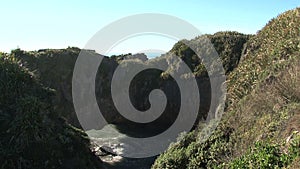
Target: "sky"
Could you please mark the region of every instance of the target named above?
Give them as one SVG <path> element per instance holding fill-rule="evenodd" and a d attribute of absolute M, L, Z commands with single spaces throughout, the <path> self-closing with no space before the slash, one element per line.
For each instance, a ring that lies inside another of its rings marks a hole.
<path fill-rule="evenodd" d="M 64 48 L 71 46 L 83 48 L 90 38 L 98 31 L 105 26 L 117 20 L 130 15 L 145 13 L 156 13 L 172 15 L 188 22 L 196 27 L 203 33 L 212 33 L 229 30 L 243 33 L 254 34 L 264 26 L 271 19 L 283 12 L 300 6 L 300 0 L 250 0 L 246 1 L 236 0 L 166 0 L 99 0 L 82 1 L 76 0 L 46 0 L 42 1 L 32 0 L 23 1 L 11 0 L 1 0 L 0 21 L 0 51 L 5 52 L 9 52 L 14 49 L 19 48 L 26 50 L 35 50 L 49 48 Z M 110 52 L 110 54 L 121 53 L 135 53 L 147 50 L 168 51 L 176 41 L 170 38 L 153 35 L 146 35 L 131 38 L 115 46 Z"/>

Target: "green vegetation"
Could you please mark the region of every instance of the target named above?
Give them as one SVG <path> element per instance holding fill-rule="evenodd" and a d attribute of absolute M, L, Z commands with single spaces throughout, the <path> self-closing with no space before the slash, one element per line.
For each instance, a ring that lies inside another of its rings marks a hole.
<path fill-rule="evenodd" d="M 49 49 L 44 49 L 37 51 L 23 51 L 19 49 L 14 50 L 11 55 L 22 63 L 43 85 L 55 90 L 55 94 L 52 98 L 55 106 L 55 112 L 66 119 L 68 123 L 80 128 L 81 127 L 78 121 L 73 107 L 72 98 L 71 83 L 75 62 L 80 52 L 80 48 L 68 47 L 70 48 L 57 50 Z M 136 78 L 131 87 L 132 99 L 133 104 L 139 109 L 143 110 L 149 109 L 148 93 L 156 87 L 161 88 L 166 94 L 171 102 L 167 107 L 165 116 L 158 121 L 159 124 L 169 126 L 174 118 L 174 112 L 178 112 L 179 98 L 174 91 L 177 89 L 173 79 L 169 78 L 169 73 L 178 71 L 181 63 L 177 57 L 173 57 L 173 53 L 177 55 L 189 65 L 191 70 L 199 79 L 198 81 L 203 91 L 208 91 L 210 87 L 205 68 L 198 57 L 193 51 L 180 41 L 167 54 L 149 61 L 148 64 L 157 65 L 155 64 L 169 65 L 169 69 L 165 72 L 161 72 L 154 70 L 145 72 Z M 104 58 L 98 71 L 96 83 L 97 87 L 96 92 L 98 102 L 105 114 L 105 116 L 111 123 L 118 124 L 123 123 L 128 124 L 128 121 L 118 114 L 111 99 L 110 82 L 112 78 L 112 74 L 116 67 L 130 55 L 128 54 Z M 224 60 L 224 64 L 227 74 L 236 67 L 245 43 L 251 36 L 242 34 L 235 32 L 220 32 L 213 35 L 200 36 L 188 42 L 196 46 L 201 46 L 202 39 L 207 36 L 212 42 L 220 56 Z M 202 93 L 200 114 L 199 118 L 206 116 L 209 105 L 205 102 L 209 100 L 209 93 L 206 95 Z M 145 64 L 138 60 L 134 59 L 126 62 L 128 68 L 133 65 Z M 92 55 L 98 55 L 93 51 L 88 51 Z"/>
<path fill-rule="evenodd" d="M 71 86 L 73 70 L 77 57 L 79 54 L 80 50 L 79 48 L 69 47 L 70 48 L 57 50 L 53 49 L 42 49 L 38 51 L 31 51 L 29 52 L 18 49 L 12 51 L 11 56 L 17 59 L 29 72 L 45 86 L 55 90 L 55 95 L 53 95 L 51 100 L 53 100 L 55 107 L 55 112 L 62 116 L 66 118 L 69 123 L 77 127 L 81 127 L 76 117 L 73 107 L 71 91 Z"/>
<path fill-rule="evenodd" d="M 249 39 L 253 35 L 247 35 L 236 32 L 232 32 L 226 31 L 228 32 L 219 32 L 212 35 L 203 35 L 195 38 L 190 41 L 183 40 L 176 43 L 169 53 L 173 53 L 181 58 L 190 68 L 196 76 L 206 75 L 205 71 L 205 67 L 202 62 L 192 49 L 187 46 L 186 44 L 195 45 L 197 49 L 200 47 L 206 49 L 210 47 L 205 47 L 206 43 L 205 38 L 209 39 L 219 56 L 223 63 L 223 66 L 226 74 L 230 73 L 234 68 L 236 68 L 239 62 L 244 45 Z M 206 51 L 202 54 L 209 56 L 210 54 Z"/>
<path fill-rule="evenodd" d="M 288 165 L 292 162 L 298 157 L 299 159 L 300 154 L 299 150 L 300 142 L 300 135 L 298 135 L 296 139 L 295 137 L 290 144 L 291 144 L 288 148 L 287 152 L 282 152 L 280 148 L 283 145 L 275 144 L 271 144 L 264 142 L 256 142 L 255 145 L 248 150 L 245 155 L 233 160 L 229 165 L 229 168 L 234 168 L 232 169 L 239 168 L 282 168 Z"/>
<path fill-rule="evenodd" d="M 36 81 L 33 76 L 26 71 L 22 66 L 18 65 L 17 59 L 2 53 L 0 60 L 0 123 L 0 169 L 15 169 L 19 168 L 30 169 L 53 168 L 100 168 L 101 162 L 89 151 L 89 141 L 85 133 L 65 123 L 63 119 L 58 118 L 58 116 L 53 110 L 50 97 L 54 92 L 45 88 Z"/>
<path fill-rule="evenodd" d="M 226 31 L 228 32 L 219 32 L 212 35 L 202 35 L 193 39 L 189 41 L 185 40 L 182 40 L 176 43 L 170 51 L 164 56 L 168 60 L 166 61 L 170 64 L 168 61 L 169 60 L 173 59 L 171 64 L 175 65 L 178 64 L 179 60 L 175 60 L 171 55 L 179 56 L 189 67 L 195 76 L 199 78 L 207 77 L 208 75 L 205 67 L 199 56 L 196 55 L 194 49 L 203 56 L 210 56 L 212 53 L 208 50 L 202 50 L 205 49 L 210 49 L 207 39 L 208 39 L 215 49 L 219 56 L 223 64 L 224 70 L 227 75 L 235 68 L 236 68 L 239 62 L 244 45 L 249 39 L 253 35 L 247 35 L 236 32 L 232 32 Z M 170 70 L 170 69 L 163 73 L 163 77 L 167 76 L 172 72 L 177 70 Z M 192 50 L 189 46 L 193 47 Z"/>
<path fill-rule="evenodd" d="M 242 57 L 238 67 L 231 72 L 228 77 L 228 95 L 226 112 L 221 122 L 211 136 L 203 142 L 200 135 L 201 127 L 193 132 L 195 138 L 187 136 L 184 140 L 190 138 L 190 144 L 174 143 L 166 152 L 160 155 L 153 166 L 153 168 L 277 168 L 282 167 L 295 168 L 299 167 L 299 154 L 300 150 L 299 145 L 300 118 L 299 114 L 300 108 L 299 90 L 300 86 L 300 77 L 299 73 L 300 67 L 299 53 L 300 49 L 299 33 L 300 21 L 299 17 L 300 9 L 299 8 L 287 12 L 270 21 L 256 36 L 250 38 L 242 54 Z M 179 158 L 179 154 L 185 154 Z"/>
<path fill-rule="evenodd" d="M 175 44 L 171 51 L 146 63 L 136 59 L 126 60 L 130 54 L 108 57 L 104 58 L 96 78 L 96 93 L 98 102 L 108 121 L 119 126 L 121 132 L 124 124 L 128 127 L 147 129 L 145 125 L 132 124 L 118 114 L 110 95 L 110 84 L 114 70 L 123 61 L 124 68 L 129 68 L 133 65 L 138 66 L 145 64 L 158 64 L 169 65 L 169 69 L 164 72 L 153 70 L 145 71 L 135 77 L 130 87 L 132 104 L 140 110 L 149 109 L 148 93 L 155 88 L 160 88 L 165 92 L 169 102 L 166 108 L 166 112 L 152 127 L 160 128 L 163 123 L 167 128 L 175 118 L 174 113 L 178 111 L 179 97 L 175 92 L 178 88 L 170 75 L 180 69 L 181 59 L 187 64 L 195 76 L 200 89 L 201 99 L 199 122 L 193 131 L 181 135 L 176 143 L 171 144 L 168 150 L 161 154 L 153 164 L 153 168 L 163 168 L 176 169 L 189 168 L 193 169 L 210 168 L 299 168 L 300 160 L 300 72 L 300 40 L 299 36 L 300 18 L 300 7 L 286 12 L 273 19 L 260 31 L 255 35 L 246 35 L 235 32 L 221 32 L 211 35 L 203 35 L 191 40 L 182 40 Z M 79 47 L 56 50 L 48 49 L 28 52 L 17 49 L 12 51 L 10 55 L 0 52 L 0 137 L 0 165 L 2 169 L 27 168 L 101 168 L 101 162 L 91 153 L 89 140 L 84 132 L 72 126 L 80 127 L 73 109 L 71 90 L 71 82 L 74 65 L 80 51 Z M 200 51 L 206 37 L 210 40 L 222 60 L 227 78 L 227 87 L 228 91 L 225 114 L 219 125 L 213 122 L 205 129 L 201 119 L 206 117 L 210 103 L 210 86 L 207 72 L 203 63 L 189 46 L 191 45 L 208 57 L 213 51 Z M 217 127 L 210 137 L 204 140 L 205 134 L 213 127 Z M 92 55 L 99 55 L 92 51 L 88 52 Z"/>

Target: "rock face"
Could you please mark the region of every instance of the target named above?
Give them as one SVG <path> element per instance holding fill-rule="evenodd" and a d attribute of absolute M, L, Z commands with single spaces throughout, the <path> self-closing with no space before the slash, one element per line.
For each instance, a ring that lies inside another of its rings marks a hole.
<path fill-rule="evenodd" d="M 117 154 L 115 153 L 111 147 L 106 146 L 102 146 L 101 145 L 100 150 L 107 155 L 117 156 Z"/>
<path fill-rule="evenodd" d="M 144 62 L 148 60 L 147 55 L 146 55 L 143 53 L 136 53 L 138 54 L 131 55 L 127 55 L 125 58 L 126 60 L 131 59 L 138 59 Z"/>
<path fill-rule="evenodd" d="M 169 74 L 177 71 L 178 59 L 171 59 L 174 54 L 183 60 L 189 67 L 196 77 L 200 92 L 201 98 L 200 102 L 199 115 L 198 119 L 205 118 L 210 105 L 210 90 L 211 88 L 209 79 L 201 61 L 190 48 L 181 42 L 178 42 L 170 52 L 157 58 L 149 60 L 149 62 L 160 64 L 167 64 L 170 68 L 165 72 L 154 70 L 150 70 L 144 71 L 138 74 L 131 83 L 130 88 L 130 100 L 137 110 L 143 111 L 149 109 L 150 105 L 149 100 L 149 93 L 154 89 L 159 89 L 163 90 L 168 100 L 166 108 L 163 114 L 156 120 L 153 123 L 145 124 L 134 123 L 126 119 L 117 112 L 111 97 L 111 89 L 110 89 L 112 77 L 115 70 L 122 61 L 130 61 L 131 63 L 144 64 L 147 59 L 146 55 L 142 54 L 130 55 L 132 54 L 109 57 L 104 57 L 97 74 L 96 79 L 96 95 L 99 107 L 103 115 L 109 123 L 115 124 L 120 126 L 122 132 L 122 125 L 129 127 L 137 127 L 149 129 L 154 126 L 162 126 L 158 133 L 168 128 L 176 118 L 180 108 L 180 94 L 178 86 L 174 80 Z M 72 124 L 79 128 L 80 126 L 73 108 L 71 87 L 73 69 L 77 58 L 81 50 L 77 48 L 69 48 L 59 50 L 43 50 L 36 52 L 27 52 L 21 51 L 13 53 L 14 57 L 18 58 L 44 85 L 56 90 L 56 94 L 53 100 L 56 106 L 56 110 Z M 225 73 L 229 73 L 238 63 L 243 47 L 244 43 L 248 40 L 249 36 L 233 32 L 223 32 L 213 35 L 208 35 L 224 63 Z M 195 45 L 201 45 L 201 37 L 198 37 L 190 41 Z M 94 55 L 98 55 L 96 52 Z"/>

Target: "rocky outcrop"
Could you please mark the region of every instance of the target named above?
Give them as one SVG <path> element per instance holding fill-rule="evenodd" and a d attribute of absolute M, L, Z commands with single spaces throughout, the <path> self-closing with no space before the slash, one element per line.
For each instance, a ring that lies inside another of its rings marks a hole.
<path fill-rule="evenodd" d="M 199 119 L 205 118 L 210 105 L 210 82 L 205 69 L 200 59 L 196 56 L 194 52 L 182 42 L 178 42 L 171 51 L 166 54 L 154 59 L 148 60 L 144 54 L 138 54 L 134 55 L 130 54 L 110 57 L 104 57 L 97 74 L 96 81 L 96 95 L 98 103 L 102 113 L 108 122 L 114 124 L 145 128 L 156 126 L 162 126 L 160 132 L 169 127 L 175 120 L 180 107 L 180 94 L 179 89 L 175 81 L 168 74 L 173 71 L 177 71 L 178 59 L 170 59 L 174 54 L 183 60 L 189 67 L 196 77 L 201 95 L 200 106 Z M 72 86 L 71 82 L 73 70 L 76 60 L 80 52 L 79 48 L 66 48 L 68 49 L 53 50 L 49 49 L 31 52 L 19 51 L 14 51 L 12 54 L 21 61 L 23 65 L 29 69 L 44 85 L 55 90 L 56 94 L 53 100 L 56 106 L 55 109 L 73 125 L 80 127 L 74 111 L 71 92 Z M 118 65 L 125 60 L 131 60 L 132 63 L 144 64 L 147 62 L 154 64 L 165 64 L 169 65 L 169 69 L 165 72 L 154 70 L 150 70 L 144 71 L 138 74 L 131 83 L 130 88 L 130 95 L 131 101 L 137 110 L 143 111 L 149 109 L 150 105 L 149 100 L 149 92 L 157 88 L 163 90 L 168 100 L 166 108 L 163 114 L 156 120 L 148 124 L 140 124 L 129 121 L 119 114 L 115 107 L 111 97 L 111 91 L 110 87 L 113 74 Z M 250 36 L 232 32 L 225 32 L 207 36 L 212 42 L 224 63 L 226 73 L 229 73 L 237 64 L 244 44 Z M 190 41 L 196 46 L 201 40 L 201 36 Z M 93 51 L 88 52 L 94 55 L 99 55 Z M 119 128 L 122 132 L 122 127 Z"/>

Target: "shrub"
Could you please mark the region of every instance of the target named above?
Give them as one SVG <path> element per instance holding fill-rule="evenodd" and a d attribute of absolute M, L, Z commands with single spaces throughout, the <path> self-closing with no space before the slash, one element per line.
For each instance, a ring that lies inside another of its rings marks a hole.
<path fill-rule="evenodd" d="M 25 70 L 17 64 L 14 58 L 5 56 L 0 59 L 0 121 L 0 168 L 5 169 L 13 169 L 18 168 L 31 169 L 54 168 L 99 168 L 100 162 L 91 153 L 89 149 L 89 141 L 87 135 L 66 124 L 63 119 L 62 121 L 53 110 L 50 97 L 53 93 L 41 85 Z"/>

